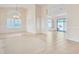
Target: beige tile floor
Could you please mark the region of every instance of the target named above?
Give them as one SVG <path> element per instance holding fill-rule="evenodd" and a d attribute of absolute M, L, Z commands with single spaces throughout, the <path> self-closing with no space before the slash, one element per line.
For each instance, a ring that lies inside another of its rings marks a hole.
<path fill-rule="evenodd" d="M 70 41 L 64 38 L 64 33 L 58 33 L 48 32 L 45 34 L 23 34 L 15 35 L 17 34 L 8 35 L 8 33 L 5 37 L 4 35 L 3 38 L 0 38 L 0 53 L 13 54 L 38 54 L 36 53 L 40 54 L 42 53 L 43 54 L 47 54 L 52 53 L 50 54 L 57 53 L 79 53 L 79 43 L 77 42 Z"/>

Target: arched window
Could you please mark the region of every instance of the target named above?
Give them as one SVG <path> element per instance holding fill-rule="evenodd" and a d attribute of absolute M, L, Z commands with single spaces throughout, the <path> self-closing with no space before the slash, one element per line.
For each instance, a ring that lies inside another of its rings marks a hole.
<path fill-rule="evenodd" d="M 15 12 L 12 12 L 8 15 L 7 20 L 7 28 L 21 28 L 21 20 L 20 15 L 17 11 L 13 11 Z"/>

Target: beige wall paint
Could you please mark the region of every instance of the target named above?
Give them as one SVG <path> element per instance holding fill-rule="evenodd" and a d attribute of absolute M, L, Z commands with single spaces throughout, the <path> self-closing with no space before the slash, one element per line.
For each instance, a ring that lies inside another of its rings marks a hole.
<path fill-rule="evenodd" d="M 36 25 L 35 20 L 36 22 L 35 13 L 36 13 L 35 10 L 35 5 L 34 4 L 32 5 L 33 4 L 29 5 L 26 7 L 28 11 L 27 14 L 27 22 L 26 26 L 27 28 L 27 32 L 36 33 Z"/>
<path fill-rule="evenodd" d="M 35 10 L 36 14 L 36 29 L 37 33 L 45 33 L 47 29 L 47 6 L 45 5 L 36 5 L 36 12 Z"/>

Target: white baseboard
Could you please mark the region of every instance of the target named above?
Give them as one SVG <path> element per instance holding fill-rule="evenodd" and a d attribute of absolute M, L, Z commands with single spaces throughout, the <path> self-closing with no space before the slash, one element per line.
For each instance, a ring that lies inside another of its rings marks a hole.
<path fill-rule="evenodd" d="M 76 41 L 74 42 L 79 42 L 79 40 L 75 40 L 74 38 L 72 39 L 73 38 L 69 38 L 66 40 Z"/>

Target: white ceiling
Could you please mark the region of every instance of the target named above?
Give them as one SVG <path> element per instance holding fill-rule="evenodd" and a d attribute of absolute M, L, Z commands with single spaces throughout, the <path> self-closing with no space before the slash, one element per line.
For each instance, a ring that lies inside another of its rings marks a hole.
<path fill-rule="evenodd" d="M 33 4 L 0 4 L 0 7 L 17 7 L 15 6 L 20 7 L 27 7 Z"/>
<path fill-rule="evenodd" d="M 55 5 L 51 4 L 53 5 L 48 5 L 48 15 L 50 16 L 57 15 L 63 13 L 65 13 L 65 5 L 59 4 L 53 4 Z"/>
<path fill-rule="evenodd" d="M 63 13 L 67 12 L 65 10 L 65 9 L 68 5 L 69 7 L 70 5 L 64 4 L 66 5 L 62 4 L 40 4 L 40 6 L 43 6 L 47 8 L 48 10 L 48 16 L 51 16 Z M 15 6 L 19 7 L 30 8 L 28 9 L 33 8 L 31 7 L 36 5 L 33 4 L 0 4 L 0 7 L 17 7 Z M 73 6 L 72 4 L 71 7 L 72 6 Z"/>

